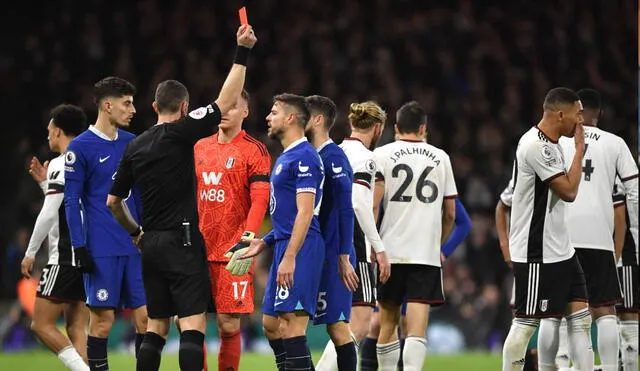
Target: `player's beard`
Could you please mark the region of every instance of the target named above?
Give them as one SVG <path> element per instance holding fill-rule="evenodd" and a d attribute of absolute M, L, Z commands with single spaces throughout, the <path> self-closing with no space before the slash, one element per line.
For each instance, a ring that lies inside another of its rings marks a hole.
<path fill-rule="evenodd" d="M 280 141 L 282 138 L 284 134 L 284 130 L 282 128 L 278 128 L 272 127 L 271 130 L 268 135 L 271 139 Z"/>
<path fill-rule="evenodd" d="M 310 143 L 313 143 L 314 137 L 314 133 L 312 129 L 308 128 L 305 131 L 305 135 L 307 139 Z"/>

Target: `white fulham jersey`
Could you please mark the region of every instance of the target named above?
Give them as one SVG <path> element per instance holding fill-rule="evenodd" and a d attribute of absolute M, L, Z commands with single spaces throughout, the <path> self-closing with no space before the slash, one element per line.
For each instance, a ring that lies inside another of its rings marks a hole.
<path fill-rule="evenodd" d="M 398 140 L 374 150 L 380 174 L 385 183 L 385 188 L 383 200 L 384 214 L 381 225 L 380 232 L 390 263 L 395 264 L 420 264 L 441 267 L 440 256 L 443 200 L 457 197 L 457 190 L 449 156 L 442 150 L 423 141 Z"/>
<path fill-rule="evenodd" d="M 45 199 L 42 209 L 39 214 L 25 255 L 33 258 L 44 241 L 48 236 L 49 254 L 48 264 L 56 265 L 75 266 L 75 259 L 73 250 L 71 246 L 65 213 L 65 207 L 63 202 L 64 184 L 64 167 L 65 163 L 63 154 L 50 161 L 47 172 L 47 184 L 45 194 Z"/>
<path fill-rule="evenodd" d="M 611 195 L 616 177 L 630 180 L 638 175 L 638 169 L 633 157 L 626 144 L 622 138 L 593 126 L 584 125 L 585 151 L 582 166 L 582 177 L 576 199 L 568 205 L 567 216 L 567 223 L 571 245 L 575 248 L 584 248 L 614 251 L 614 244 L 612 236 L 614 231 L 614 216 L 613 203 Z M 558 140 L 568 164 L 571 162 L 575 154 L 575 143 L 573 138 L 564 137 Z"/>
<path fill-rule="evenodd" d="M 554 178 L 565 174 L 565 163 L 562 152 L 558 144 L 550 139 L 540 130 L 535 125 L 520 138 L 516 152 L 513 177 L 514 186 L 511 213 L 509 241 L 510 256 L 513 262 L 522 263 L 553 263 L 567 260 L 573 256 L 574 250 L 570 244 L 565 221 L 566 203 L 550 189 L 550 181 Z"/>
<path fill-rule="evenodd" d="M 354 226 L 354 243 L 357 261 L 360 262 L 366 261 L 370 263 L 371 247 L 377 252 L 383 251 L 384 249 L 380 236 L 376 228 L 375 218 L 373 212 L 373 193 L 375 185 L 375 176 L 377 168 L 373 153 L 360 140 L 355 138 L 348 137 L 339 145 L 345 153 L 353 170 L 354 180 L 352 198 L 355 215 Z"/>

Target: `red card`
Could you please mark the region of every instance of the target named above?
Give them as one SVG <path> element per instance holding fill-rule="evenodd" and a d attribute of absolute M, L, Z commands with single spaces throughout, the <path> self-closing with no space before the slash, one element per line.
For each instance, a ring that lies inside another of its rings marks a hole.
<path fill-rule="evenodd" d="M 248 20 L 246 11 L 246 7 L 243 7 L 239 9 L 239 16 L 241 25 L 248 25 Z"/>

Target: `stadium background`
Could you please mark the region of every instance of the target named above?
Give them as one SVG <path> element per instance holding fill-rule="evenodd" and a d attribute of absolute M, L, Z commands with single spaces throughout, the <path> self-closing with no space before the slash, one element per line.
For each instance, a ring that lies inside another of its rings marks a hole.
<path fill-rule="evenodd" d="M 282 148 L 267 138 L 265 118 L 275 93 L 322 94 L 334 99 L 339 109 L 338 123 L 331 136 L 339 143 L 347 132 L 346 113 L 350 102 L 372 99 L 380 103 L 390 115 L 382 142 L 391 141 L 394 112 L 407 100 L 416 99 L 429 111 L 429 142 L 445 149 L 451 156 L 459 193 L 473 220 L 473 230 L 465 243 L 447 261 L 445 283 L 447 305 L 433 313 L 430 351 L 474 350 L 499 351 L 511 319 L 507 303 L 511 280 L 499 250 L 493 222 L 493 208 L 510 175 L 512 158 L 519 136 L 539 120 L 545 91 L 560 84 L 571 88 L 594 87 L 602 93 L 605 105 L 600 126 L 625 138 L 637 157 L 637 126 L 636 67 L 637 3 L 632 0 L 579 2 L 575 1 L 435 1 L 379 0 L 364 1 L 304 0 L 255 1 L 248 4 L 249 19 L 260 39 L 251 56 L 246 87 L 251 94 L 251 115 L 244 125 L 248 132 L 266 143 L 275 159 Z M 50 109 L 60 102 L 76 103 L 86 109 L 91 122 L 96 114 L 91 95 L 92 84 L 106 75 L 116 75 L 132 81 L 139 89 L 134 101 L 138 111 L 129 130 L 138 134 L 155 123 L 151 104 L 156 84 L 165 79 L 179 79 L 190 89 L 192 108 L 214 100 L 230 65 L 237 26 L 237 1 L 83 1 L 61 0 L 37 6 L 22 1 L 5 10 L 2 23 L 4 53 L 0 54 L 0 89 L 4 125 L 2 135 L 3 180 L 0 189 L 4 195 L 0 215 L 0 336 L 3 352 L 36 347 L 23 325 L 28 321 L 16 301 L 19 266 L 42 200 L 41 192 L 24 169 L 33 154 L 44 160 L 54 157 L 47 148 L 45 127 Z M 246 345 L 261 349 L 258 311 L 245 324 L 245 338 L 257 340 Z M 110 343 L 115 347 L 125 347 L 129 328 L 125 318 Z M 318 329 L 314 345 L 323 344 L 323 329 Z M 263 287 L 265 276 L 258 273 L 257 285 Z M 270 263 L 265 255 L 259 265 L 266 269 Z"/>

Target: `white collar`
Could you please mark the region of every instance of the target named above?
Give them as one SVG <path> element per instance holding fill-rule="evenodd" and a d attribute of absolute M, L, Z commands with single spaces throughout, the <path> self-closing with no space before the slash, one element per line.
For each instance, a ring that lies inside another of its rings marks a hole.
<path fill-rule="evenodd" d="M 109 141 L 116 141 L 118 138 L 118 131 L 116 131 L 116 135 L 114 139 L 112 139 L 108 136 L 96 128 L 95 125 L 90 125 L 89 128 L 90 131 L 102 139 Z"/>
<path fill-rule="evenodd" d="M 284 149 L 283 153 L 288 151 L 288 150 L 292 149 L 298 145 L 304 142 L 307 142 L 307 138 L 303 136 L 303 137 L 291 143 L 288 147 Z"/>
<path fill-rule="evenodd" d="M 328 139 L 327 141 L 322 144 L 317 148 L 317 152 L 320 152 L 323 148 L 332 143 L 333 143 L 332 139 Z"/>

